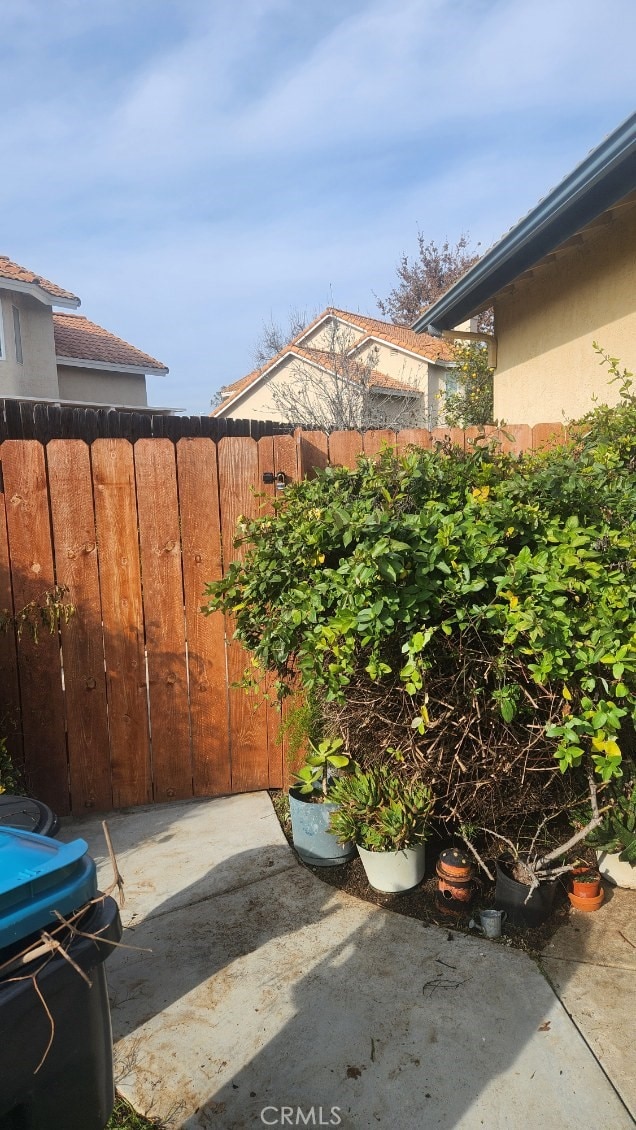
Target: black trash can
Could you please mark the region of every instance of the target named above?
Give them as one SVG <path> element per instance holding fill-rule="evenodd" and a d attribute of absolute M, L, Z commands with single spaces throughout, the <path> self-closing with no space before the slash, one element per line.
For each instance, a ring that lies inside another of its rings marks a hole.
<path fill-rule="evenodd" d="M 35 1073 L 50 1038 L 51 1026 L 43 1006 L 30 980 L 14 981 L 15 971 L 0 979 L 0 1030 L 4 1033 L 0 1079 L 0 1130 L 102 1130 L 110 1116 L 114 1103 L 111 1023 L 104 964 L 113 948 L 107 943 L 121 939 L 121 928 L 118 907 L 112 898 L 106 897 L 89 907 L 78 926 L 83 932 L 100 935 L 99 942 L 81 936 L 74 938 L 67 948 L 74 961 L 90 977 L 90 987 L 62 956 L 50 956 L 28 968 L 31 973 L 38 967 L 37 983 L 53 1019 L 55 1028 L 52 1044 L 40 1069 Z M 6 950 L 0 953 L 3 962 L 9 957 Z M 15 948 L 24 950 L 24 940 Z"/>
<path fill-rule="evenodd" d="M 56 837 L 59 830 L 59 820 L 56 814 L 45 804 L 32 798 L 3 794 L 0 798 L 0 827 L 13 827 L 51 837 Z"/>

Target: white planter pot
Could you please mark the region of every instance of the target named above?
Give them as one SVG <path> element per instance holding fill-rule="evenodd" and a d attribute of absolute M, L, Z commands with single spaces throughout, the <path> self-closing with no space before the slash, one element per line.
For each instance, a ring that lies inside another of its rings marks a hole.
<path fill-rule="evenodd" d="M 623 889 L 636 889 L 636 867 L 628 862 L 619 860 L 619 854 L 600 852 L 596 853 L 600 872 L 611 884 Z"/>
<path fill-rule="evenodd" d="M 422 881 L 425 871 L 425 848 L 423 843 L 414 847 L 408 847 L 400 851 L 381 852 L 370 851 L 358 845 L 358 849 L 370 886 L 383 893 L 395 893 L 410 890 Z"/>

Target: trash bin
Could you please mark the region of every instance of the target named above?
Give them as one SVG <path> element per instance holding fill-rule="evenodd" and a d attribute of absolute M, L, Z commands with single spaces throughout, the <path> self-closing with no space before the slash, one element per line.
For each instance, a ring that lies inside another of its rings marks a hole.
<path fill-rule="evenodd" d="M 59 830 L 59 820 L 56 814 L 45 804 L 32 798 L 3 794 L 0 798 L 0 827 L 16 827 L 28 831 L 55 838 Z"/>
<path fill-rule="evenodd" d="M 47 955 L 27 968 L 32 974 L 37 968 L 37 984 L 53 1019 L 54 1029 L 52 1043 L 37 1073 L 51 1035 L 51 1023 L 31 980 L 14 980 L 24 971 L 13 971 L 0 978 L 0 1030 L 4 1032 L 0 1078 L 0 1130 L 102 1130 L 110 1116 L 114 1103 L 111 1025 L 104 964 L 113 948 L 109 943 L 121 939 L 121 926 L 117 904 L 111 897 L 104 897 L 89 906 L 84 917 L 76 924 L 83 932 L 99 936 L 99 940 L 76 936 L 67 944 L 67 952 L 90 979 L 90 987 L 64 957 Z M 6 961 L 10 951 L 4 950 L 0 955 L 0 961 Z M 24 948 L 24 940 L 14 948 Z"/>

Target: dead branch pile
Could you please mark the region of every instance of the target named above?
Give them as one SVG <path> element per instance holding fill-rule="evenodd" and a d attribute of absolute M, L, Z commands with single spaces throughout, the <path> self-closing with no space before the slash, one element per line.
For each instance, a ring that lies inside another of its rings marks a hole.
<path fill-rule="evenodd" d="M 585 778 L 572 771 L 563 777 L 554 756 L 555 742 L 545 738 L 545 726 L 556 719 L 563 705 L 558 695 L 533 683 L 522 662 L 506 657 L 506 682 L 516 681 L 517 715 L 507 723 L 491 693 L 500 688 L 502 666 L 497 653 L 489 649 L 483 638 L 461 641 L 441 639 L 430 652 L 431 665 L 424 692 L 412 697 L 398 678 L 371 681 L 361 660 L 355 681 L 348 686 L 344 704 L 323 704 L 329 729 L 345 735 L 351 756 L 364 767 L 386 758 L 386 750 L 393 748 L 403 753 L 405 776 L 416 776 L 430 785 L 435 796 L 435 815 L 449 827 L 480 824 L 517 835 L 523 826 L 536 827 L 539 818 L 565 810 L 586 791 Z M 425 700 L 428 721 L 423 735 L 411 726 Z M 399 669 L 399 657 L 393 657 L 393 670 Z"/>

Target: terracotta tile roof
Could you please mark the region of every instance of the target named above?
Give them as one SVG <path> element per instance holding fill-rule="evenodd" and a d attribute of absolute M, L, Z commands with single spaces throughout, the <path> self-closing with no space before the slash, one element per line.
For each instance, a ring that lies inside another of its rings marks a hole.
<path fill-rule="evenodd" d="M 167 368 L 162 362 L 143 352 L 81 315 L 63 313 L 53 313 L 53 320 L 56 351 L 57 357 L 63 362 L 64 358 L 90 361 L 142 369 L 147 372 L 153 371 L 168 372 Z"/>
<path fill-rule="evenodd" d="M 328 315 L 338 318 L 355 326 L 367 334 L 408 350 L 431 361 L 449 361 L 453 359 L 453 351 L 451 343 L 424 333 L 417 333 L 407 326 L 403 326 L 335 308 L 328 308 L 297 337 L 302 338 L 314 327 Z M 359 341 L 356 346 L 362 345 Z"/>
<path fill-rule="evenodd" d="M 331 354 L 327 351 L 307 348 L 291 342 L 281 352 L 271 359 L 262 367 L 254 370 L 242 378 L 223 389 L 224 399 L 209 415 L 215 416 L 267 371 L 287 356 L 292 356 L 302 361 L 309 361 L 329 369 L 331 364 Z M 401 382 L 378 371 L 372 371 L 370 375 L 370 383 L 372 387 L 381 387 L 399 390 L 411 393 L 420 391 L 410 384 Z M 361 374 L 367 374 L 364 365 L 357 366 L 352 362 L 350 372 L 353 375 L 358 367 Z"/>
<path fill-rule="evenodd" d="M 79 305 L 80 300 L 72 293 L 61 288 L 57 285 L 12 261 L 7 256 L 0 256 L 0 278 L 7 279 L 29 284 L 37 285 L 50 296 L 73 301 Z"/>

